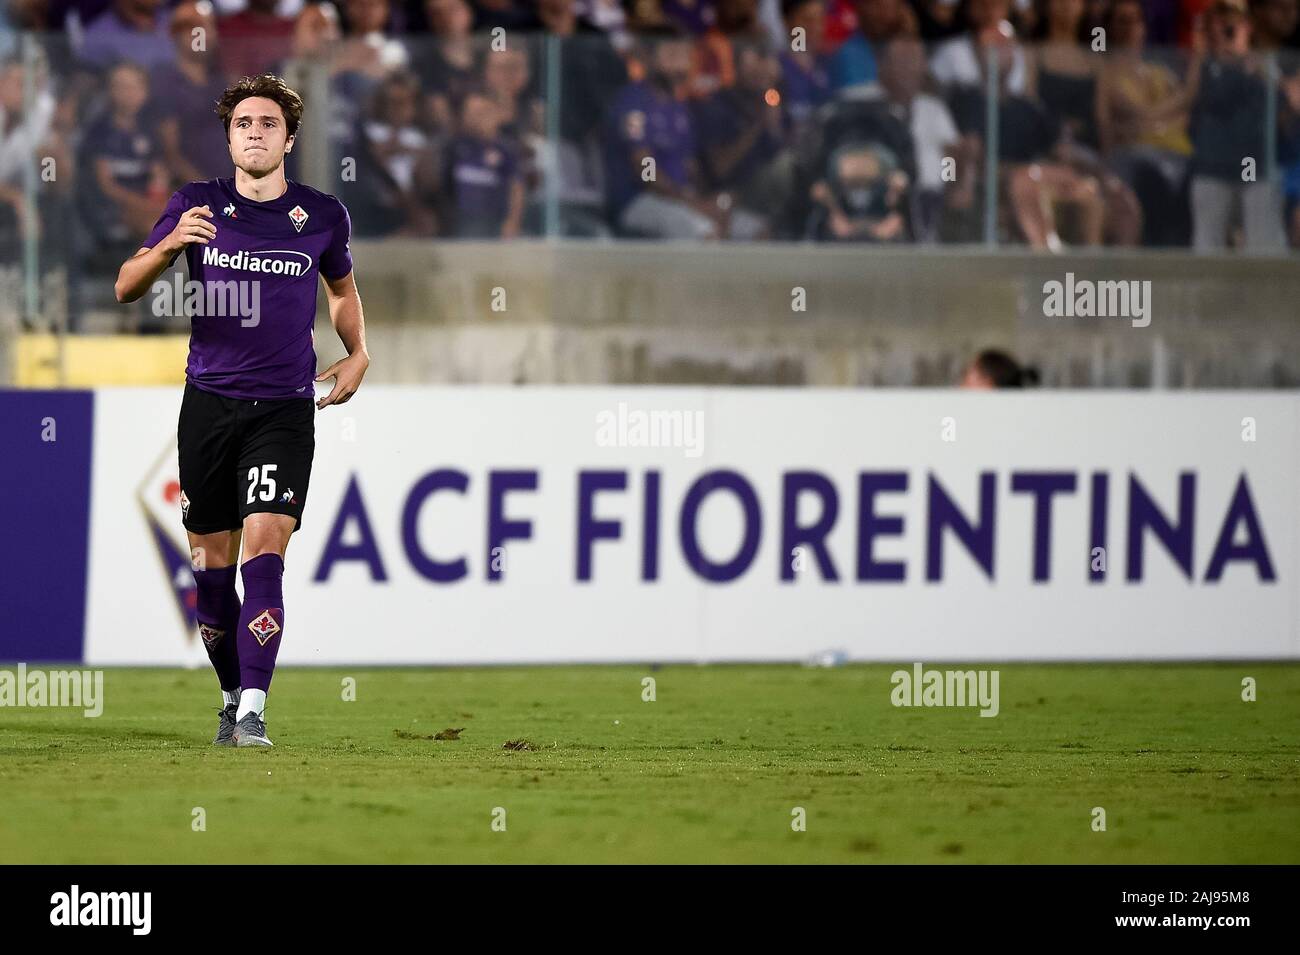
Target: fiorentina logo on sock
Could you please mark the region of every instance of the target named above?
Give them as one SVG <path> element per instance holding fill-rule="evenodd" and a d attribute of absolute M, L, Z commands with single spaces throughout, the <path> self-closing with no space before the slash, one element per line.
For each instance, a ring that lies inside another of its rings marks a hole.
<path fill-rule="evenodd" d="M 210 649 L 216 645 L 224 636 L 226 631 L 212 627 L 206 624 L 200 622 L 198 627 L 200 636 L 206 646 Z"/>
<path fill-rule="evenodd" d="M 265 646 L 268 641 L 282 629 L 272 615 L 272 611 L 268 609 L 264 611 L 248 624 L 248 628 L 258 640 L 260 645 Z"/>

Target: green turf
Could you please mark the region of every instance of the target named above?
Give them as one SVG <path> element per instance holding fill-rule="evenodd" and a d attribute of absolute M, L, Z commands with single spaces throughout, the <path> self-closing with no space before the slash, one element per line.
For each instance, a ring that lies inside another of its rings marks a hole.
<path fill-rule="evenodd" d="M 543 862 L 1138 862 L 1298 863 L 1300 855 L 1300 667 L 1282 664 L 1001 666 L 1001 714 L 989 720 L 968 709 L 905 709 L 889 704 L 891 665 L 813 669 L 785 666 L 584 667 L 432 670 L 286 669 L 277 675 L 268 716 L 274 750 L 213 749 L 215 684 L 207 671 L 107 670 L 104 715 L 90 720 L 68 710 L 0 708 L 0 860 L 8 862 Z M 1242 677 L 1258 680 L 1258 702 L 1240 700 Z M 464 728 L 457 742 L 423 738 L 445 728 Z M 1106 809 L 1107 832 L 1091 831 L 1091 810 Z M 792 808 L 806 809 L 807 831 L 791 831 Z M 657 701 L 641 701 L 644 676 L 656 679 Z M 356 678 L 356 702 L 340 699 L 345 676 Z M 491 830 L 493 808 L 506 810 L 506 832 Z M 504 751 L 504 741 L 531 740 L 533 751 Z M 193 808 L 206 811 L 206 831 L 192 831 Z"/>

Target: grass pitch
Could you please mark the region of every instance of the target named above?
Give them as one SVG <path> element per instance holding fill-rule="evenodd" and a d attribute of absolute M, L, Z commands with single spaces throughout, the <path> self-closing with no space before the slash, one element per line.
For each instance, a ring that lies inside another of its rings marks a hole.
<path fill-rule="evenodd" d="M 1001 715 L 982 719 L 974 709 L 892 707 L 889 665 L 812 669 L 788 666 L 553 667 L 486 669 L 284 669 L 276 675 L 267 717 L 274 750 L 214 748 L 216 681 L 207 671 L 107 670 L 104 715 L 91 720 L 70 709 L 0 709 L 0 859 L 6 862 L 85 863 L 390 862 L 790 862 L 1298 863 L 1300 853 L 1300 666 L 1248 664 L 1001 666 Z M 1258 681 L 1258 702 L 1241 701 L 1241 680 L 1248 675 Z M 656 701 L 642 702 L 642 678 L 655 677 Z M 791 831 L 793 808 L 806 810 L 806 832 Z M 1093 807 L 1106 810 L 1106 832 L 1092 831 Z M 344 677 L 356 678 L 356 701 L 342 700 Z M 491 828 L 496 808 L 505 809 L 505 832 Z M 461 729 L 456 740 L 430 739 L 445 729 Z M 195 831 L 195 808 L 204 810 L 205 831 Z M 523 740 L 530 748 L 508 751 L 502 744 Z"/>

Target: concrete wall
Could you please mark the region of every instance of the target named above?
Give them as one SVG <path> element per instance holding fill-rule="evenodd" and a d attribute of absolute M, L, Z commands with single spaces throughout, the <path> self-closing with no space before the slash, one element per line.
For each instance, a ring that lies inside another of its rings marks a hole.
<path fill-rule="evenodd" d="M 1300 387 L 1300 258 L 1198 257 L 1175 253 L 1048 255 L 968 249 L 883 249 L 780 244 L 746 245 L 646 243 L 357 243 L 352 246 L 369 325 L 375 379 L 394 382 L 485 383 L 732 383 L 919 386 L 950 383 L 974 351 L 999 345 L 1038 365 L 1048 386 Z M 1043 283 L 1064 280 L 1068 271 L 1078 279 L 1150 281 L 1152 322 L 1142 329 L 1122 318 L 1046 318 Z M 340 353 L 326 327 L 317 332 L 322 358 Z M 806 290 L 806 312 L 791 310 L 795 288 Z"/>
<path fill-rule="evenodd" d="M 1053 256 L 952 247 L 943 249 L 711 244 L 560 242 L 474 243 L 358 240 L 352 245 L 376 361 L 369 380 L 394 383 L 548 383 L 813 384 L 827 386 L 926 386 L 952 383 L 972 353 L 989 346 L 1005 347 L 1039 367 L 1046 386 L 1300 388 L 1300 258 L 1198 257 L 1177 253 L 1106 254 Z M 1047 318 L 1043 309 L 1043 283 L 1064 280 L 1068 271 L 1078 279 L 1151 281 L 1151 323 L 1140 329 L 1123 319 Z M 15 383 L 21 274 L 0 268 L 0 383 Z M 316 342 L 324 363 L 342 354 L 325 314 L 322 294 Z M 796 287 L 806 293 L 806 312 L 791 310 Z M 62 358 L 47 362 L 50 375 L 68 363 Z M 54 288 L 41 301 L 60 305 Z"/>

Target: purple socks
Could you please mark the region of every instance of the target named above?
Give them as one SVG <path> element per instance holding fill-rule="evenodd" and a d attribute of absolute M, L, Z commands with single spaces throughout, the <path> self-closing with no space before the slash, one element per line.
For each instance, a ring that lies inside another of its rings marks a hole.
<path fill-rule="evenodd" d="M 244 601 L 238 616 L 238 685 L 244 689 L 269 690 L 284 623 L 282 588 L 283 560 L 278 554 L 263 554 L 244 562 L 241 571 L 244 587 Z"/>
<path fill-rule="evenodd" d="M 284 623 L 282 588 L 283 559 L 275 554 L 264 554 L 246 561 L 239 570 L 243 577 L 244 597 L 242 608 L 235 586 L 236 566 L 194 571 L 197 590 L 197 616 L 200 634 L 224 692 L 241 688 L 265 691 L 269 689 Z"/>
<path fill-rule="evenodd" d="M 241 606 L 235 587 L 236 567 L 229 567 L 194 571 L 196 586 L 196 608 L 199 632 L 213 666 L 218 676 L 222 690 L 233 691 L 240 687 L 241 672 L 238 647 L 239 641 L 236 631 L 241 619 Z"/>

